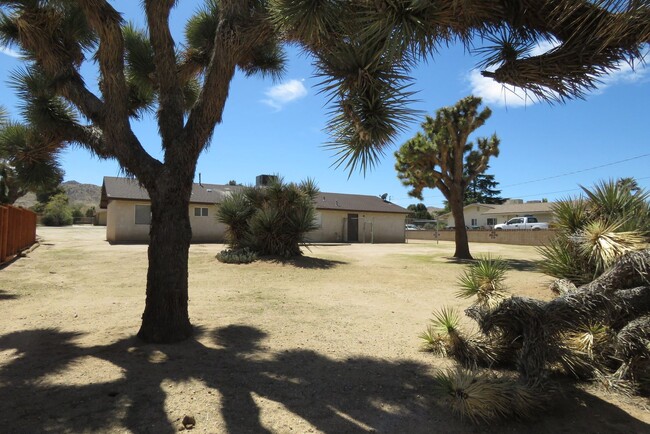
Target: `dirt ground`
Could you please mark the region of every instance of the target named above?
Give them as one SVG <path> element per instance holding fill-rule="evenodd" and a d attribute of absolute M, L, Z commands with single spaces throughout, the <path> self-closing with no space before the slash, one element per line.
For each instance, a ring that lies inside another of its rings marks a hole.
<path fill-rule="evenodd" d="M 469 302 L 455 298 L 455 280 L 465 266 L 450 259 L 453 243 L 417 242 L 395 245 L 313 245 L 304 258 L 288 263 L 261 262 L 245 265 L 223 265 L 214 258 L 223 245 L 193 245 L 190 251 L 190 317 L 198 332 L 195 339 L 175 345 L 146 345 L 134 338 L 143 308 L 147 261 L 145 245 L 108 245 L 102 227 L 38 228 L 42 246 L 0 270 L 0 433 L 68 432 L 171 433 L 182 429 L 185 416 L 195 419 L 194 433 L 477 433 L 481 432 L 530 433 L 650 433 L 648 402 L 566 383 L 566 387 L 535 420 L 488 427 L 472 425 L 453 416 L 433 390 L 433 374 L 450 362 L 419 351 L 419 336 L 434 310 L 444 305 L 464 308 Z M 508 259 L 513 268 L 506 283 L 515 294 L 548 299 L 548 278 L 534 271 L 539 258 L 533 247 L 477 244 L 470 246 L 473 254 L 490 253 Z"/>

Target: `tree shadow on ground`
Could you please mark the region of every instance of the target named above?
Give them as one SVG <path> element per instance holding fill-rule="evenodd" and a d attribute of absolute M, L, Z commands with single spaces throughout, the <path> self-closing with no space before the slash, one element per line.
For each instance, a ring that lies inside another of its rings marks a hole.
<path fill-rule="evenodd" d="M 556 413 L 531 423 L 509 423 L 492 428 L 478 427 L 459 421 L 433 399 L 434 383 L 427 366 L 409 361 L 394 362 L 363 357 L 352 357 L 339 361 L 309 350 L 289 350 L 278 353 L 270 352 L 261 343 L 267 337 L 263 331 L 244 325 L 231 325 L 205 334 L 198 339 L 209 340 L 210 346 L 193 339 L 176 345 L 144 345 L 133 339 L 124 339 L 108 345 L 82 347 L 73 342 L 81 335 L 52 329 L 20 331 L 0 337 L 0 349 L 6 361 L 0 365 L 0 424 L 6 432 L 99 432 L 116 431 L 172 433 L 179 429 L 183 409 L 169 408 L 167 401 L 181 398 L 191 410 L 191 400 L 205 403 L 209 396 L 195 396 L 196 390 L 190 390 L 193 382 L 201 383 L 200 393 L 208 395 L 213 391 L 221 397 L 211 410 L 221 415 L 222 425 L 208 426 L 209 415 L 196 415 L 196 430 L 204 432 L 244 433 L 264 433 L 293 430 L 300 433 L 312 428 L 325 433 L 420 433 L 443 432 L 456 433 L 511 432 L 565 432 L 598 432 L 601 425 L 590 425 L 593 421 L 606 423 L 604 432 L 642 432 L 649 427 L 615 407 L 587 394 L 579 394 L 563 403 Z M 267 427 L 262 423 L 261 410 L 254 397 L 271 401 L 296 416 L 293 420 L 301 426 Z M 119 373 L 100 381 L 83 379 L 94 372 L 66 377 L 68 382 L 61 382 L 60 375 L 67 369 L 101 370 L 101 362 Z"/>
<path fill-rule="evenodd" d="M 538 268 L 539 261 L 514 259 L 504 258 L 504 260 L 508 265 L 512 269 L 519 271 L 539 271 Z M 475 263 L 478 258 L 477 256 L 473 259 L 461 259 L 453 257 L 445 257 L 446 263 L 450 264 L 469 265 Z"/>
<path fill-rule="evenodd" d="M 448 264 L 452 264 L 467 265 L 471 264 L 475 262 L 475 259 L 464 259 L 453 257 L 445 257 L 447 258 L 443 258 Z"/>
<path fill-rule="evenodd" d="M 539 261 L 531 260 L 509 259 L 504 259 L 510 268 L 519 271 L 533 271 L 531 272 L 539 271 Z"/>
<path fill-rule="evenodd" d="M 338 266 L 348 264 L 347 262 L 343 261 L 303 256 L 291 258 L 280 258 L 276 257 L 270 258 L 262 258 L 263 261 L 293 266 L 297 268 L 312 269 L 332 269 Z"/>

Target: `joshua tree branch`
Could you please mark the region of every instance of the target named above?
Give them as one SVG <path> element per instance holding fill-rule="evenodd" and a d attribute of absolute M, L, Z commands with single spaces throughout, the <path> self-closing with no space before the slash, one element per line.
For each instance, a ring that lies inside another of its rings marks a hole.
<path fill-rule="evenodd" d="M 146 0 L 145 7 L 149 28 L 149 35 L 154 54 L 153 58 L 155 65 L 159 100 L 158 123 L 162 139 L 163 147 L 174 146 L 185 146 L 179 140 L 178 133 L 183 129 L 183 101 L 182 84 L 177 73 L 178 68 L 176 59 L 175 44 L 168 25 L 170 12 L 175 2 L 171 0 Z"/>

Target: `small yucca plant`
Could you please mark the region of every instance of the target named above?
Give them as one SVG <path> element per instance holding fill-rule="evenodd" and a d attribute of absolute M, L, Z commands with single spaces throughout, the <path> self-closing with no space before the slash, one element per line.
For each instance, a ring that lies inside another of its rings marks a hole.
<path fill-rule="evenodd" d="M 433 317 L 426 331 L 419 336 L 423 341 L 423 349 L 438 355 L 452 357 L 464 366 L 473 367 L 480 365 L 485 366 L 489 366 L 493 364 L 497 361 L 497 351 L 492 343 L 483 339 L 476 337 L 465 337 L 459 328 L 460 318 L 458 311 L 452 308 L 443 307 L 439 311 L 433 312 Z"/>
<path fill-rule="evenodd" d="M 437 331 L 435 326 L 433 324 L 429 324 L 424 332 L 418 336 L 422 341 L 422 351 L 431 352 L 438 356 L 445 357 L 448 355 L 448 336 L 444 335 Z"/>
<path fill-rule="evenodd" d="M 485 308 L 492 309 L 505 298 L 506 295 L 504 283 L 505 275 L 508 269 L 507 263 L 500 258 L 493 258 L 489 255 L 479 259 L 469 266 L 458 279 L 459 289 L 456 294 L 459 298 L 469 298 L 476 297 L 476 304 Z"/>
<path fill-rule="evenodd" d="M 506 377 L 459 368 L 439 372 L 435 378 L 438 391 L 445 396 L 447 403 L 453 412 L 463 419 L 468 419 L 474 423 L 494 421 L 513 417 L 524 418 L 530 417 L 534 411 L 540 408 L 544 400 L 544 396 L 537 391 Z"/>
<path fill-rule="evenodd" d="M 609 223 L 602 219 L 598 219 L 588 223 L 586 226 L 575 234 L 572 239 L 576 244 L 580 253 L 588 259 L 595 269 L 595 275 L 599 275 L 611 265 L 615 259 L 632 250 L 636 250 L 644 247 L 645 243 L 645 238 L 638 232 L 634 231 L 618 232 L 623 224 L 622 220 Z"/>

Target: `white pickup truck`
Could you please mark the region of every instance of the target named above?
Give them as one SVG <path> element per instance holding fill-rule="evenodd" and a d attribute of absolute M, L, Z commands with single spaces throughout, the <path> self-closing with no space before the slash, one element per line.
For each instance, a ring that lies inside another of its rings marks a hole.
<path fill-rule="evenodd" d="M 548 223 L 543 223 L 538 221 L 536 217 L 528 216 L 523 217 L 519 217 L 513 218 L 509 220 L 503 224 L 498 224 L 494 226 L 494 230 L 537 230 L 548 229 Z"/>

